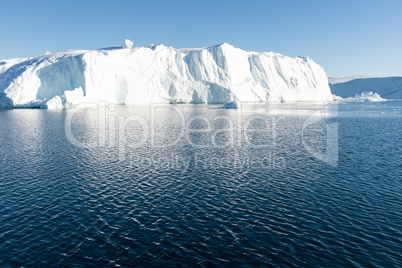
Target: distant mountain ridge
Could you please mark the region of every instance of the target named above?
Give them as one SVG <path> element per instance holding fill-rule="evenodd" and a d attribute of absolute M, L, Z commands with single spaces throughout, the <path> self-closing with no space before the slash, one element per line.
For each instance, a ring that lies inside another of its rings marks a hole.
<path fill-rule="evenodd" d="M 357 94 L 361 94 L 363 92 L 367 92 L 371 91 L 378 94 L 383 98 L 388 99 L 402 99 L 402 77 L 375 77 L 353 76 L 349 76 L 347 77 L 332 77 L 328 78 L 329 85 L 331 89 L 332 94 L 339 96 L 343 98 L 353 97 Z"/>
<path fill-rule="evenodd" d="M 358 79 L 369 78 L 374 78 L 370 76 L 356 75 L 354 76 L 348 76 L 332 77 L 328 77 L 328 82 L 331 84 L 335 84 L 348 82 L 352 80 Z"/>

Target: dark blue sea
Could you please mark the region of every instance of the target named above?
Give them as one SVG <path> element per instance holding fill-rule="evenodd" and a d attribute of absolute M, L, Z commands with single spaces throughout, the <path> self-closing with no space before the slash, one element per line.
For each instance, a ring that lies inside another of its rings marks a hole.
<path fill-rule="evenodd" d="M 103 104 L 60 110 L 19 109 L 0 111 L 0 267 L 84 267 L 91 266 L 102 267 L 129 266 L 152 267 L 168 266 L 233 267 L 269 266 L 274 267 L 402 267 L 402 101 L 388 101 L 375 103 L 313 103 L 243 104 L 237 109 L 220 109 L 218 105 L 154 105 L 146 107 L 128 107 Z"/>

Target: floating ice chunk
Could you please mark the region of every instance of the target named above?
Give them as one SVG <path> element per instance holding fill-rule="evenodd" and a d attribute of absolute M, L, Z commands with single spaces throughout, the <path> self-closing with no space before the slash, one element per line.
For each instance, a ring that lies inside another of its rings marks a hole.
<path fill-rule="evenodd" d="M 221 108 L 228 109 L 237 109 L 238 107 L 237 103 L 234 101 L 230 102 L 228 102 L 224 104 Z"/>
<path fill-rule="evenodd" d="M 360 94 L 356 94 L 355 97 L 350 97 L 342 100 L 345 100 L 343 101 L 358 102 L 362 102 L 364 101 L 369 102 L 373 102 L 386 101 L 385 99 L 381 98 L 381 96 L 379 94 L 371 92 L 363 92 Z"/>
<path fill-rule="evenodd" d="M 123 44 L 121 44 L 123 48 L 132 48 L 133 46 L 133 42 L 131 40 L 127 39 L 126 39 L 121 43 Z"/>

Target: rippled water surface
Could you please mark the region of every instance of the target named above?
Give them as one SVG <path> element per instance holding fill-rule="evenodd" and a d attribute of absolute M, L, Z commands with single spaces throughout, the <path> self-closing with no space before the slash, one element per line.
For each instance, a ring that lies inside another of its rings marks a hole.
<path fill-rule="evenodd" d="M 224 110 L 212 105 L 188 105 L 141 107 L 106 107 L 56 111 L 46 110 L 22 110 L 0 111 L 0 266 L 158 266 L 162 265 L 203 266 L 242 265 L 249 266 L 330 266 L 334 267 L 363 266 L 402 267 L 402 101 L 378 103 L 310 104 L 244 104 L 239 110 Z"/>

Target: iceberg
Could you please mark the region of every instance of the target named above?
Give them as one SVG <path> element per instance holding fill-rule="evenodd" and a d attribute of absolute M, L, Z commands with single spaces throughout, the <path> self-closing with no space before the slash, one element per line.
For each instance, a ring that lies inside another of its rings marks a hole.
<path fill-rule="evenodd" d="M 344 98 L 338 97 L 340 96 L 333 95 L 334 101 L 353 102 L 375 102 L 386 101 L 386 99 L 383 99 L 379 94 L 371 92 L 363 92 L 360 94 L 356 94 L 355 97 Z"/>
<path fill-rule="evenodd" d="M 154 103 L 225 103 L 233 101 L 246 102 L 317 101 L 333 101 L 325 70 L 308 57 L 298 57 L 294 58 L 271 52 L 248 52 L 225 43 L 216 46 L 191 49 L 178 49 L 162 45 L 130 48 L 131 43 L 125 40 L 122 47 L 117 47 L 92 50 L 72 50 L 44 55 L 36 58 L 29 58 L 0 61 L 0 79 L 1 107 L 9 107 L 11 102 L 13 107 L 37 107 L 39 102 L 43 103 L 40 107 L 56 108 L 71 107 L 80 103 L 97 103 L 102 100 L 108 103 L 131 105 L 148 105 Z"/>
<path fill-rule="evenodd" d="M 374 93 L 370 91 L 371 92 L 363 92 L 360 94 L 356 94 L 354 98 L 353 97 L 349 98 L 347 98 L 347 100 L 358 101 L 365 101 L 374 102 L 381 101 L 385 101 L 385 99 L 381 98 L 380 94 Z"/>

